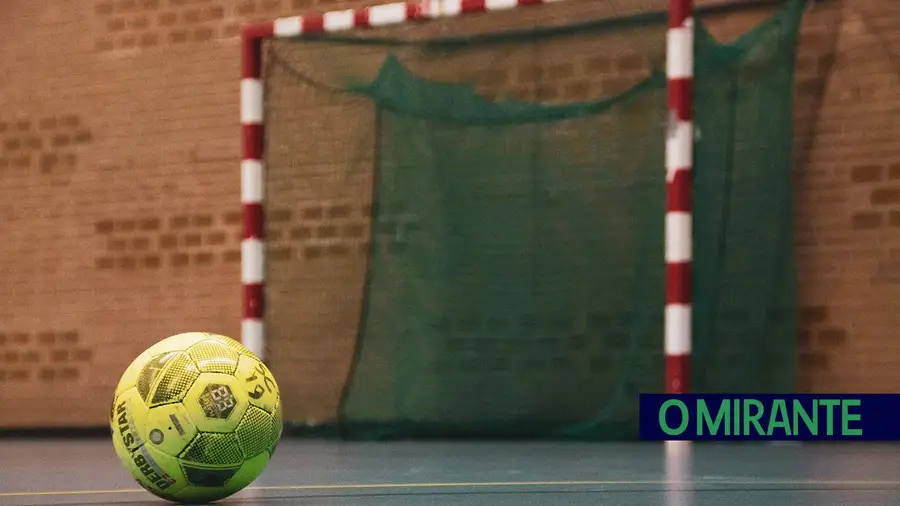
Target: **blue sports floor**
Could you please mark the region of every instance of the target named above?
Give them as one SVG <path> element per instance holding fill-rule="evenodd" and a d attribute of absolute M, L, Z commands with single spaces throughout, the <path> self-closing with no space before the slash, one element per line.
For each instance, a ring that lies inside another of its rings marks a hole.
<path fill-rule="evenodd" d="M 702 444 L 665 446 L 657 443 L 612 444 L 552 443 L 434 443 L 430 442 L 360 443 L 284 440 L 263 476 L 250 488 L 221 503 L 240 505 L 568 505 L 765 506 L 900 505 L 900 445 L 855 444 Z M 166 505 L 138 487 L 122 470 L 107 439 L 69 440 L 0 440 L 0 505 Z"/>

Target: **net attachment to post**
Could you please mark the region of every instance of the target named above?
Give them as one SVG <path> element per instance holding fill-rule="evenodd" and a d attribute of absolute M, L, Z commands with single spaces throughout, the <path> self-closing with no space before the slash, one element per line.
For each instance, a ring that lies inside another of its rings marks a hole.
<path fill-rule="evenodd" d="M 637 393 L 691 389 L 695 391 L 778 391 L 793 383 L 795 341 L 791 180 L 793 60 L 802 4 L 799 0 L 775 9 L 765 20 L 729 43 L 718 42 L 690 12 L 669 16 L 665 9 L 622 12 L 626 3 L 586 2 L 573 10 L 543 8 L 446 20 L 433 18 L 492 7 L 543 3 L 502 1 L 401 4 L 283 20 L 246 28 L 242 87 L 244 242 L 244 343 L 264 355 L 285 387 L 285 413 L 294 424 L 340 426 L 348 437 L 447 436 L 621 438 L 636 437 Z M 686 51 L 694 65 L 672 65 L 671 54 Z"/>

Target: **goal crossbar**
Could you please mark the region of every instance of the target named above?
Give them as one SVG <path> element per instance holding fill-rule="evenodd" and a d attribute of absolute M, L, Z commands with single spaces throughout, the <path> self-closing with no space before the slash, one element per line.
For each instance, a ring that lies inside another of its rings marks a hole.
<path fill-rule="evenodd" d="M 335 32 L 430 21 L 468 14 L 505 10 L 563 2 L 567 0 L 424 0 L 413 2 L 397 2 L 357 9 L 351 9 L 280 18 L 243 27 L 241 37 L 241 55 L 240 114 L 242 134 L 241 197 L 243 212 L 243 231 L 241 247 L 241 275 L 243 291 L 242 343 L 264 360 L 265 345 L 265 229 L 264 212 L 265 188 L 264 159 L 265 127 L 262 73 L 262 42 L 274 38 L 293 38 Z M 666 42 L 669 122 L 666 141 L 666 205 L 665 228 L 666 296 L 664 339 L 666 361 L 665 384 L 668 393 L 687 393 L 690 388 L 692 218 L 691 171 L 693 160 L 693 47 L 694 35 L 693 0 L 668 0 L 668 29 Z"/>

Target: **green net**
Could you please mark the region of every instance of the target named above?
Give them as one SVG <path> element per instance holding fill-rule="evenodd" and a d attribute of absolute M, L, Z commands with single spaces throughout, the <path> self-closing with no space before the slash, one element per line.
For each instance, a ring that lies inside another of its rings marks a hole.
<path fill-rule="evenodd" d="M 663 352 L 666 81 L 663 75 L 665 16 L 645 15 L 628 20 L 486 35 L 477 18 L 452 39 L 441 24 L 348 37 L 275 43 L 268 48 L 267 109 L 269 221 L 288 223 L 269 244 L 269 324 L 274 370 L 291 370 L 285 403 L 289 418 L 302 424 L 338 422 L 347 437 L 465 436 L 624 439 L 637 437 L 637 393 L 663 390 Z M 696 39 L 695 113 L 697 129 L 694 181 L 694 390 L 701 392 L 767 392 L 793 389 L 795 341 L 791 177 L 793 61 L 803 2 L 793 1 L 732 43 L 719 43 L 699 24 Z"/>

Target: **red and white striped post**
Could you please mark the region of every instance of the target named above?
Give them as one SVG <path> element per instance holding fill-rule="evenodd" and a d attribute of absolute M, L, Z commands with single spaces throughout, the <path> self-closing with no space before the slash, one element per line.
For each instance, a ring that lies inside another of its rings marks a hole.
<path fill-rule="evenodd" d="M 693 55 L 694 33 L 693 0 L 669 0 L 667 48 L 668 104 L 669 121 L 666 145 L 666 209 L 665 232 L 666 292 L 664 343 L 666 358 L 666 393 L 689 393 L 691 374 L 691 308 L 692 210 L 692 174 L 694 131 L 693 120 Z"/>
<path fill-rule="evenodd" d="M 693 239 L 692 234 L 692 175 L 694 134 L 693 117 L 693 97 L 694 35 L 693 0 L 669 0 L 667 43 L 668 106 L 669 120 L 666 144 L 666 209 L 665 232 L 666 292 L 664 343 L 666 358 L 666 392 L 672 394 L 690 393 L 691 388 L 691 362 L 692 328 L 691 267 Z M 692 453 L 689 441 L 667 441 L 665 447 L 665 472 L 667 483 L 666 506 L 686 506 L 693 503 L 691 492 L 682 485 L 692 474 Z"/>
<path fill-rule="evenodd" d="M 265 347 L 264 326 L 265 303 L 264 298 L 265 267 L 264 174 L 263 152 L 264 148 L 263 88 L 261 79 L 262 61 L 262 40 L 269 38 L 291 38 L 320 33 L 369 28 L 415 22 L 421 22 L 467 14 L 514 9 L 520 7 L 560 2 L 565 0 L 425 0 L 416 2 L 396 2 L 359 9 L 351 9 L 277 19 L 273 21 L 246 26 L 242 29 L 241 102 L 240 111 L 242 130 L 241 188 L 243 212 L 242 267 L 243 300 L 242 343 L 262 359 Z"/>
<path fill-rule="evenodd" d="M 261 78 L 262 59 L 261 55 L 262 39 L 273 34 L 263 26 L 250 26 L 242 31 L 241 92 L 240 115 L 242 132 L 241 199 L 243 211 L 243 233 L 241 247 L 241 275 L 243 291 L 242 343 L 261 359 L 265 360 L 264 353 L 263 320 L 264 308 L 263 285 L 265 277 L 265 259 L 264 252 L 265 224 L 263 208 L 265 179 L 263 162 L 264 140 L 263 111 L 263 88 Z"/>

